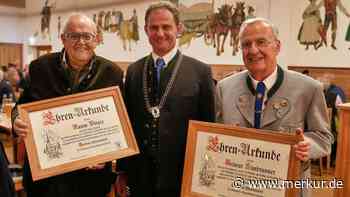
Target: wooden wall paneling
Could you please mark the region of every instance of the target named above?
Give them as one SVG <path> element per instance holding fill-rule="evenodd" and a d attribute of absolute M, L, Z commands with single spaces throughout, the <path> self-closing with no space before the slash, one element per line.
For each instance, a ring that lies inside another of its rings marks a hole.
<path fill-rule="evenodd" d="M 304 70 L 308 70 L 312 78 L 319 80 L 325 77 L 329 79 L 331 83 L 332 83 L 342 88 L 344 91 L 348 100 L 350 99 L 350 68 L 340 67 L 319 67 L 307 66 L 291 65 L 293 66 L 288 66 L 288 69 L 293 70 L 299 72 L 303 72 Z"/>
<path fill-rule="evenodd" d="M 0 66 L 3 65 L 8 65 L 8 63 L 12 63 L 19 64 L 21 67 L 22 65 L 23 59 L 22 61 L 23 48 L 23 44 L 15 43 L 0 43 Z"/>
<path fill-rule="evenodd" d="M 213 78 L 218 81 L 234 73 L 241 71 L 245 69 L 244 65 L 228 65 L 218 64 L 214 64 L 212 65 L 211 66 L 212 70 Z M 121 61 L 117 61 L 113 63 L 115 63 L 122 68 L 122 70 L 126 73 L 127 68 L 132 62 Z"/>
<path fill-rule="evenodd" d="M 4 46 L 0 45 L 0 65 L 4 65 L 4 64 L 3 61 L 4 63 L 4 58 L 3 47 Z"/>
<path fill-rule="evenodd" d="M 211 65 L 213 78 L 218 81 L 233 74 L 241 71 L 246 69 L 245 68 L 244 65 L 231 65 L 217 64 L 213 64 Z"/>

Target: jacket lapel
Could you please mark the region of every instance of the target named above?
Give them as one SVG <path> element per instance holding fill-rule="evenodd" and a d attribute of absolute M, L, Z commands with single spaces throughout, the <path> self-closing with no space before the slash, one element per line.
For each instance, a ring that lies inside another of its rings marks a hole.
<path fill-rule="evenodd" d="M 289 112 L 291 108 L 291 104 L 289 100 L 287 98 L 281 97 L 274 97 L 270 100 L 268 101 L 263 112 L 263 117 L 261 128 L 263 128 L 268 125 L 282 118 Z"/>
<path fill-rule="evenodd" d="M 235 103 L 243 117 L 248 121 L 250 125 L 247 127 L 253 127 L 254 123 L 254 97 L 251 93 L 247 91 L 239 96 Z"/>

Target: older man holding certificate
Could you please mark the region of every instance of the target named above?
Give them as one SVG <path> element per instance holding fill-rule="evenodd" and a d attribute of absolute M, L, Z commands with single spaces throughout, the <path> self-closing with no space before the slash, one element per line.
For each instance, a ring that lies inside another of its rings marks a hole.
<path fill-rule="evenodd" d="M 91 19 L 84 15 L 80 14 L 75 14 L 70 16 L 66 24 L 61 38 L 64 48 L 61 52 L 49 54 L 38 58 L 30 64 L 28 89 L 27 87 L 17 103 L 20 104 L 68 95 L 76 93 L 99 89 L 117 85 L 122 86 L 123 71 L 120 68 L 110 61 L 94 54 L 94 50 L 99 42 L 96 26 Z M 28 197 L 66 197 L 71 196 L 98 197 L 105 196 L 110 191 L 111 185 L 115 180 L 115 176 L 111 170 L 111 163 L 100 164 L 87 169 L 78 170 L 65 174 L 43 179 L 38 181 L 33 181 L 27 158 L 24 165 L 24 178 L 23 182 Z M 28 125 L 22 121 L 20 117 L 13 114 L 15 132 L 21 137 L 26 137 L 28 133 Z"/>
<path fill-rule="evenodd" d="M 320 157 L 330 153 L 333 137 L 329 129 L 327 110 L 321 86 L 318 82 L 306 76 L 290 71 L 282 69 L 277 63 L 277 56 L 280 51 L 281 44 L 278 37 L 276 28 L 267 20 L 260 18 L 246 20 L 242 25 L 239 36 L 242 50 L 243 58 L 247 70 L 226 78 L 219 82 L 217 91 L 218 105 L 217 121 L 228 124 L 238 125 L 244 127 L 285 132 L 293 133 L 298 130 L 302 133 L 304 140 L 295 145 L 296 155 L 302 162 L 301 175 L 301 179 L 306 179 L 310 178 L 310 159 Z M 303 189 L 303 196 L 309 196 L 307 189 Z"/>

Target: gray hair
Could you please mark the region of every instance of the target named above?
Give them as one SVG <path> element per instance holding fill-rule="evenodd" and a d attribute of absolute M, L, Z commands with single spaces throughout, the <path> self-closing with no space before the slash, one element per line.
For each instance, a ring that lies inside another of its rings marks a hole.
<path fill-rule="evenodd" d="M 161 2 L 154 4 L 150 5 L 146 11 L 145 18 L 145 22 L 146 26 L 148 23 L 149 15 L 150 15 L 152 11 L 159 9 L 165 9 L 172 13 L 173 17 L 175 21 L 175 24 L 178 25 L 180 24 L 180 14 L 178 8 L 171 3 L 169 2 Z"/>
<path fill-rule="evenodd" d="M 86 15 L 82 13 L 78 12 L 71 14 L 68 19 L 64 26 L 63 30 L 63 34 L 68 32 L 68 30 L 72 24 L 75 19 L 80 18 L 88 25 L 91 27 L 94 33 L 97 33 L 97 27 L 93 20 Z"/>
<path fill-rule="evenodd" d="M 278 28 L 270 21 L 264 18 L 258 17 L 256 18 L 248 19 L 243 22 L 240 28 L 239 35 L 239 39 L 241 39 L 242 34 L 247 26 L 250 25 L 254 24 L 255 23 L 261 22 L 266 24 L 271 27 L 273 33 L 276 39 L 278 39 L 279 33 Z"/>

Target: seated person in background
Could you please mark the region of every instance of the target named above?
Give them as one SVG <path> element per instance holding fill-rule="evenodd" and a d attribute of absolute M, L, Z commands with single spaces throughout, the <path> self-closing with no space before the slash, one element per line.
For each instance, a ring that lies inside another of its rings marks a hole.
<path fill-rule="evenodd" d="M 335 163 L 336 153 L 337 144 L 338 122 L 338 118 L 337 105 L 341 104 L 345 102 L 346 102 L 346 97 L 344 92 L 340 87 L 335 85 L 331 83 L 331 79 L 335 76 L 326 74 L 322 78 L 318 79 L 322 82 L 323 85 L 326 102 L 328 108 L 331 108 L 332 112 L 331 113 L 330 121 L 331 125 L 331 130 L 334 136 L 335 141 L 332 146 L 331 159 L 331 164 L 333 167 Z"/>
<path fill-rule="evenodd" d="M 4 78 L 4 73 L 1 69 L 0 72 L 0 101 L 2 105 L 3 97 L 6 96 L 8 98 L 12 98 L 12 101 L 15 102 L 16 102 L 16 100 L 14 96 L 14 92 L 10 82 Z"/>
<path fill-rule="evenodd" d="M 16 91 L 19 91 L 21 88 L 22 90 L 24 89 L 26 85 L 25 74 L 24 69 L 23 69 L 18 65 L 20 64 L 15 64 L 9 63 L 8 66 L 8 68 L 11 79 L 9 79 L 13 84 L 16 88 Z"/>
<path fill-rule="evenodd" d="M 305 69 L 307 70 L 303 70 L 302 73 L 303 74 L 309 76 L 310 76 L 310 74 L 309 70 Z"/>
<path fill-rule="evenodd" d="M 7 79 L 11 84 L 11 85 L 15 91 L 18 91 L 19 90 L 19 86 L 18 86 L 20 81 L 20 77 L 18 72 L 16 68 L 14 67 L 8 67 L 7 75 Z"/>

